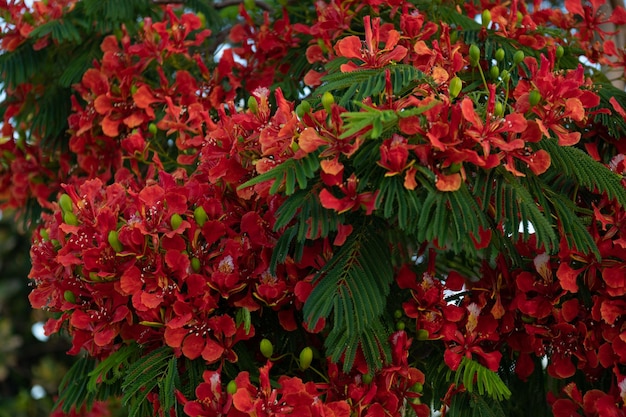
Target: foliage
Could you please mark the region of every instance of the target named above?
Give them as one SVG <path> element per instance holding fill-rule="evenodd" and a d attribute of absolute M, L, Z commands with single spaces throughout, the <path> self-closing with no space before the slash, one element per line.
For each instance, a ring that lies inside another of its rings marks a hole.
<path fill-rule="evenodd" d="M 31 234 L 30 305 L 53 313 L 45 326 L 47 334 L 62 333 L 71 343 L 68 353 L 79 357 L 61 382 L 54 415 L 109 415 L 116 405 L 132 415 L 217 416 L 275 415 L 348 416 L 491 416 L 520 415 L 532 403 L 535 415 L 623 415 L 626 395 L 625 286 L 624 204 L 626 94 L 611 86 L 595 64 L 624 68 L 624 59 L 601 24 L 626 24 L 623 8 L 604 15 L 597 2 L 566 1 L 564 10 L 513 2 L 331 0 L 319 2 L 168 2 L 51 0 L 28 6 L 20 1 L 4 2 L 0 73 L 3 79 L 0 199 Z"/>

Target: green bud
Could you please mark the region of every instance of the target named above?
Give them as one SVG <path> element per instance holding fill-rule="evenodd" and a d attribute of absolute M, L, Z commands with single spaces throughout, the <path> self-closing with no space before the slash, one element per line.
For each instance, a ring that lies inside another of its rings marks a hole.
<path fill-rule="evenodd" d="M 558 45 L 556 49 L 556 58 L 559 59 L 563 56 L 565 51 L 564 50 L 563 46 L 559 45 Z"/>
<path fill-rule="evenodd" d="M 182 217 L 178 213 L 174 213 L 171 217 L 170 220 L 170 224 L 172 228 L 172 230 L 177 230 L 181 225 L 183 221 Z"/>
<path fill-rule="evenodd" d="M 504 107 L 502 103 L 498 101 L 496 101 L 494 109 L 494 114 L 499 117 L 503 115 L 504 113 Z"/>
<path fill-rule="evenodd" d="M 529 103 L 531 106 L 535 106 L 536 105 L 540 102 L 542 97 L 540 92 L 537 90 L 532 90 L 529 94 Z"/>
<path fill-rule="evenodd" d="M 419 382 L 416 382 L 411 388 L 410 390 L 413 392 L 419 393 L 423 392 L 423 384 Z"/>
<path fill-rule="evenodd" d="M 194 272 L 198 272 L 200 270 L 201 266 L 201 262 L 197 257 L 193 257 L 191 260 L 191 266 Z"/>
<path fill-rule="evenodd" d="M 201 227 L 205 224 L 208 219 L 208 216 L 205 210 L 202 206 L 199 206 L 195 208 L 194 213 L 194 219 L 197 225 Z"/>
<path fill-rule="evenodd" d="M 399 319 L 403 317 L 403 313 L 402 310 L 398 309 L 394 311 L 394 317 L 395 319 Z"/>
<path fill-rule="evenodd" d="M 137 92 L 138 88 L 134 83 L 132 86 L 131 84 L 131 91 L 130 89 L 131 95 L 133 95 L 134 96 Z"/>
<path fill-rule="evenodd" d="M 309 112 L 311 107 L 309 102 L 305 100 L 303 100 L 295 109 L 297 117 L 301 118 L 306 114 Z"/>
<path fill-rule="evenodd" d="M 510 74 L 508 70 L 504 69 L 503 69 L 500 74 L 501 77 L 504 82 L 507 83 L 510 79 Z"/>
<path fill-rule="evenodd" d="M 226 391 L 227 393 L 231 395 L 232 395 L 236 393 L 238 388 L 236 382 L 233 380 L 232 380 L 227 384 Z"/>
<path fill-rule="evenodd" d="M 364 384 L 370 384 L 373 380 L 373 376 L 371 373 L 367 373 L 362 375 L 362 380 Z"/>
<path fill-rule="evenodd" d="M 524 60 L 525 56 L 524 52 L 520 50 L 518 50 L 514 55 L 513 60 L 515 65 L 519 64 Z"/>
<path fill-rule="evenodd" d="M 66 302 L 75 303 L 76 301 L 76 299 L 74 293 L 70 290 L 66 290 L 63 295 Z"/>
<path fill-rule="evenodd" d="M 254 114 L 257 114 L 258 110 L 258 104 L 257 100 L 254 96 L 250 96 L 248 99 L 248 107 L 250 111 Z"/>
<path fill-rule="evenodd" d="M 495 80 L 499 77 L 500 71 L 498 67 L 496 66 L 492 66 L 490 69 L 490 74 L 491 78 Z"/>
<path fill-rule="evenodd" d="M 429 338 L 429 333 L 427 330 L 423 329 L 419 329 L 418 331 L 417 329 L 416 336 L 417 340 L 428 340 Z"/>
<path fill-rule="evenodd" d="M 463 166 L 462 162 L 455 162 L 450 165 L 448 171 L 450 174 L 459 172 Z"/>
<path fill-rule="evenodd" d="M 477 65 L 480 58 L 480 50 L 477 45 L 473 44 L 472 44 L 469 49 L 470 64 L 473 66 Z"/>
<path fill-rule="evenodd" d="M 78 220 L 76 216 L 73 212 L 69 211 L 63 214 L 63 220 L 66 224 L 74 226 L 78 225 Z"/>
<path fill-rule="evenodd" d="M 482 25 L 483 27 L 487 27 L 491 22 L 492 17 L 491 14 L 490 10 L 486 9 L 482 11 Z"/>
<path fill-rule="evenodd" d="M 500 62 L 504 59 L 505 55 L 504 49 L 500 48 L 497 50 L 496 51 L 494 57 L 496 60 L 496 61 Z"/>
<path fill-rule="evenodd" d="M 123 250 L 123 246 L 119 240 L 118 236 L 118 232 L 115 230 L 111 230 L 108 235 L 108 241 L 111 246 L 117 254 Z"/>
<path fill-rule="evenodd" d="M 310 367 L 313 357 L 313 352 L 311 348 L 307 346 L 301 351 L 299 356 L 300 366 L 301 369 L 304 370 L 308 369 Z"/>
<path fill-rule="evenodd" d="M 334 97 L 331 93 L 327 91 L 322 95 L 321 102 L 323 106 L 327 113 L 331 114 L 331 107 L 334 102 Z"/>
<path fill-rule="evenodd" d="M 274 350 L 272 343 L 267 339 L 265 338 L 261 340 L 260 345 L 260 350 L 262 354 L 265 358 L 271 358 L 273 354 L 273 348 Z"/>
<path fill-rule="evenodd" d="M 63 213 L 72 212 L 73 212 L 74 207 L 73 202 L 71 198 L 68 194 L 62 194 L 59 198 L 59 205 Z"/>
<path fill-rule="evenodd" d="M 523 16 L 522 12 L 518 10 L 517 13 L 517 22 L 519 25 L 522 21 L 524 16 Z"/>
<path fill-rule="evenodd" d="M 396 330 L 400 331 L 405 330 L 406 325 L 405 324 L 403 321 L 398 321 L 395 326 Z"/>
<path fill-rule="evenodd" d="M 148 126 L 148 130 L 150 134 L 155 135 L 157 134 L 158 130 L 157 125 L 154 123 L 150 123 Z"/>
<path fill-rule="evenodd" d="M 47 229 L 43 228 L 41 228 L 39 232 L 40 235 L 42 239 L 46 241 L 49 240 L 49 233 Z"/>
<path fill-rule="evenodd" d="M 455 77 L 450 80 L 449 86 L 449 90 L 450 98 L 453 99 L 457 97 L 460 93 L 462 89 L 462 81 L 459 77 Z"/>

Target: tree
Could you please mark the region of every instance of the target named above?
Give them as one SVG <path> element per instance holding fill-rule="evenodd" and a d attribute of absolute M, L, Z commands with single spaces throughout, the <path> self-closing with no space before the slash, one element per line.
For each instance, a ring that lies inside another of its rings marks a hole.
<path fill-rule="evenodd" d="M 67 335 L 77 359 L 61 384 L 56 414 L 102 411 L 107 401 L 119 401 L 130 415 L 243 416 L 247 415 L 428 416 L 434 409 L 446 416 L 519 415 L 591 416 L 623 415 L 626 395 L 625 280 L 626 272 L 624 158 L 622 139 L 626 134 L 626 96 L 600 68 L 606 65 L 624 77 L 625 60 L 607 27 L 626 24 L 626 12 L 619 5 L 606 14 L 600 1 L 565 1 L 565 9 L 542 8 L 540 2 L 376 1 L 263 2 L 51 0 L 28 6 L 20 1 L 4 2 L 0 72 L 4 81 L 1 184 L 4 207 L 14 208 L 31 236 L 31 306 L 53 312 L 45 331 Z"/>

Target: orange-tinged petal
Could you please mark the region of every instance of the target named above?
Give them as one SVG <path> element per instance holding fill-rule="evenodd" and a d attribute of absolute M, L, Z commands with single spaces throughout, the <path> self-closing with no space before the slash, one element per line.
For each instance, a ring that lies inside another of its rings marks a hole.
<path fill-rule="evenodd" d="M 323 172 L 330 175 L 336 175 L 342 172 L 345 166 L 336 158 L 330 160 L 323 160 L 320 162 L 320 166 Z"/>
<path fill-rule="evenodd" d="M 300 149 L 307 153 L 313 152 L 323 145 L 328 144 L 325 140 L 318 135 L 314 128 L 308 127 L 301 132 L 298 142 Z"/>
<path fill-rule="evenodd" d="M 149 107 L 149 106 L 154 103 L 158 101 L 151 92 L 147 86 L 143 85 L 144 86 L 139 87 L 133 97 L 135 104 L 140 108 L 144 109 Z"/>
<path fill-rule="evenodd" d="M 534 155 L 530 157 L 528 163 L 530 168 L 535 175 L 539 175 L 545 172 L 550 167 L 551 163 L 551 158 L 548 152 L 544 150 L 538 150 Z"/>
<path fill-rule="evenodd" d="M 435 184 L 437 189 L 441 191 L 455 191 L 459 189 L 461 185 L 461 175 L 458 173 L 450 175 L 446 175 L 442 174 L 437 175 L 436 183 Z"/>
<path fill-rule="evenodd" d="M 585 116 L 585 111 L 582 102 L 577 98 L 568 98 L 565 105 L 566 107 L 567 115 L 571 118 L 576 121 L 582 121 Z"/>
<path fill-rule="evenodd" d="M 347 58 L 353 58 L 362 59 L 362 43 L 360 38 L 356 36 L 349 36 L 340 40 L 335 46 L 335 51 L 339 57 L 340 56 Z"/>

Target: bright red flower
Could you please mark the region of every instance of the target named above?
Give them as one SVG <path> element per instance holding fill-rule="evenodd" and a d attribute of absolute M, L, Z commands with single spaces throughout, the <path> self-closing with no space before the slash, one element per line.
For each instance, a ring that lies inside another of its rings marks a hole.
<path fill-rule="evenodd" d="M 379 49 L 379 45 L 381 41 L 381 35 L 380 18 L 377 17 L 372 20 L 370 16 L 364 16 L 365 36 L 365 47 L 363 47 L 361 39 L 356 36 L 349 36 L 342 39 L 335 45 L 335 51 L 338 57 L 353 58 L 362 61 L 360 65 L 350 62 L 341 66 L 341 72 L 349 72 L 361 68 L 380 68 L 391 63 L 400 61 L 406 56 L 408 51 L 406 47 L 398 45 L 400 38 L 400 33 L 394 29 L 390 29 L 383 33 L 385 44 L 384 49 Z"/>

